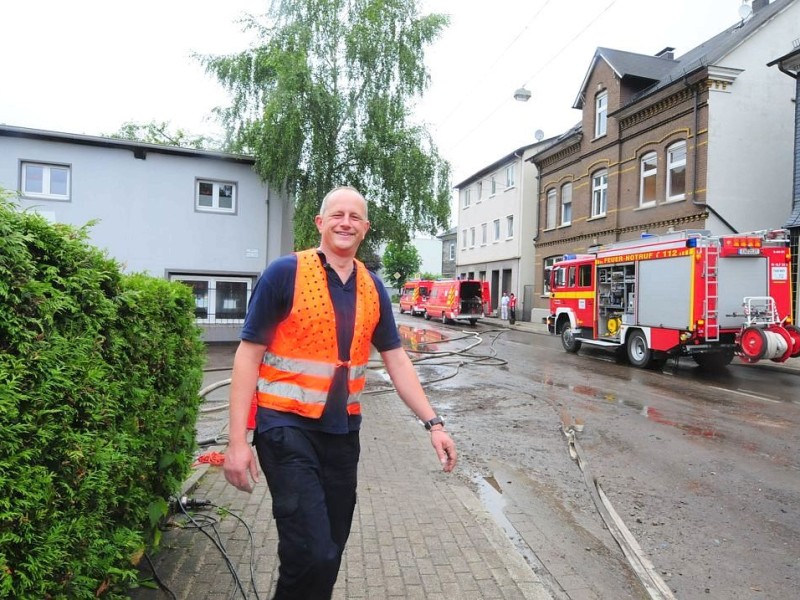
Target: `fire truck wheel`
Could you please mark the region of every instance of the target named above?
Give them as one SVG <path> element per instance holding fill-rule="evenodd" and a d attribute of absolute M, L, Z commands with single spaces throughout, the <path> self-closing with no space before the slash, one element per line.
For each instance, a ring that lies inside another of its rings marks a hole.
<path fill-rule="evenodd" d="M 475 326 L 477 322 L 477 319 L 469 319 L 469 322 L 471 326 Z"/>
<path fill-rule="evenodd" d="M 694 354 L 692 357 L 694 360 L 702 369 L 711 371 L 720 369 L 730 364 L 734 356 L 734 351 L 723 351 L 723 352 L 700 354 Z"/>
<path fill-rule="evenodd" d="M 640 331 L 635 331 L 628 337 L 627 344 L 627 350 L 629 362 L 634 366 L 641 368 L 645 368 L 649 366 L 653 359 L 653 354 L 648 346 L 645 335 Z"/>
<path fill-rule="evenodd" d="M 789 357 L 796 358 L 800 356 L 800 328 L 793 325 L 786 325 L 785 328 L 789 333 L 792 339 L 793 345 L 791 356 Z"/>
<path fill-rule="evenodd" d="M 399 312 L 401 315 L 404 314 L 404 311 L 401 305 L 399 308 Z M 413 310 L 412 313 L 413 315 Z"/>
<path fill-rule="evenodd" d="M 426 311 L 425 310 L 424 317 L 426 320 L 430 320 L 431 318 L 430 314 Z"/>
<path fill-rule="evenodd" d="M 446 324 L 447 322 L 445 311 L 443 311 L 441 316 L 441 320 L 442 324 Z"/>
<path fill-rule="evenodd" d="M 577 353 L 581 346 L 581 342 L 574 336 L 573 331 L 569 323 L 567 322 L 561 327 L 561 342 L 566 352 L 573 353 Z"/>

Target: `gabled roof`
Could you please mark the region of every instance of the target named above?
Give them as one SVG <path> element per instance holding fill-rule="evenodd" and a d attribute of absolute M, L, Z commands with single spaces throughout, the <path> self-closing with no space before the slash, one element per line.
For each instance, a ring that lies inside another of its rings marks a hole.
<path fill-rule="evenodd" d="M 605 60 L 620 77 L 636 77 L 653 80 L 654 84 L 631 98 L 629 104 L 645 96 L 655 92 L 682 78 L 689 73 L 708 66 L 713 65 L 736 48 L 777 14 L 797 0 L 774 0 L 756 11 L 747 20 L 739 22 L 706 41 L 675 60 L 603 48 L 598 48 L 581 86 L 574 108 L 582 108 L 585 89 L 589 78 L 598 60 Z"/>
<path fill-rule="evenodd" d="M 513 157 L 521 158 L 525 152 L 537 146 L 545 147 L 549 144 L 553 142 L 555 138 L 550 138 L 522 146 L 480 170 L 453 187 L 456 189 L 460 189 L 487 174 L 492 172 L 504 164 L 512 160 Z"/>
<path fill-rule="evenodd" d="M 796 204 L 792 212 L 784 226 L 786 228 L 791 228 L 800 227 L 800 203 L 796 203 Z"/>
<path fill-rule="evenodd" d="M 646 55 L 600 47 L 596 51 L 590 67 L 587 72 L 573 107 L 579 109 L 583 107 L 586 86 L 591 75 L 595 68 L 598 61 L 604 60 L 619 78 L 634 77 L 651 81 L 655 83 L 672 70 L 678 62 L 671 58 Z"/>

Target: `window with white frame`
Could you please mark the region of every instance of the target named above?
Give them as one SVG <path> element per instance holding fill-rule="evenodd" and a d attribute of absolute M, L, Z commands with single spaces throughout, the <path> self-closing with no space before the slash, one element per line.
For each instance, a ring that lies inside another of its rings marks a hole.
<path fill-rule="evenodd" d="M 471 227 L 470 230 L 470 247 L 475 247 L 476 237 L 475 227 Z"/>
<path fill-rule="evenodd" d="M 644 154 L 640 162 L 640 206 L 651 206 L 655 204 L 657 191 L 656 182 L 657 184 L 657 154 L 654 152 Z"/>
<path fill-rule="evenodd" d="M 480 181 L 476 184 L 477 190 L 477 201 L 480 202 L 482 198 L 482 193 L 483 191 L 482 186 L 482 182 Z"/>
<path fill-rule="evenodd" d="M 467 229 L 462 229 L 462 249 L 466 249 L 467 245 Z"/>
<path fill-rule="evenodd" d="M 490 184 L 491 190 L 490 195 L 493 196 L 496 194 L 496 186 L 497 188 L 496 181 L 496 176 L 492 175 Z"/>
<path fill-rule="evenodd" d="M 463 208 L 467 208 L 470 206 L 471 202 L 471 192 L 470 188 L 466 188 L 463 192 Z"/>
<path fill-rule="evenodd" d="M 592 196 L 591 217 L 605 216 L 607 209 L 607 197 L 608 177 L 607 170 L 603 170 L 595 173 L 592 178 Z"/>
<path fill-rule="evenodd" d="M 603 91 L 596 96 L 595 101 L 595 138 L 596 138 L 606 135 L 607 131 L 608 91 Z"/>
<path fill-rule="evenodd" d="M 449 245 L 449 260 L 455 260 L 455 250 L 456 246 L 455 242 L 450 242 Z"/>
<path fill-rule="evenodd" d="M 572 207 L 572 183 L 567 183 L 561 186 L 561 226 L 571 225 Z"/>
<path fill-rule="evenodd" d="M 550 275 L 554 265 L 556 261 L 562 258 L 560 255 L 549 257 L 544 259 L 543 264 L 543 290 L 542 294 L 545 295 L 550 293 Z"/>
<path fill-rule="evenodd" d="M 506 188 L 512 188 L 515 184 L 515 166 L 516 165 L 512 164 L 507 166 L 506 171 Z"/>
<path fill-rule="evenodd" d="M 486 245 L 488 241 L 488 225 L 487 223 L 483 223 L 482 225 L 481 223 L 481 243 L 482 245 Z"/>
<path fill-rule="evenodd" d="M 557 196 L 555 188 L 552 188 L 547 191 L 546 200 L 546 217 L 545 221 L 546 225 L 546 229 L 555 229 L 557 222 Z"/>
<path fill-rule="evenodd" d="M 70 167 L 66 165 L 31 162 L 23 161 L 21 165 L 21 173 L 20 190 L 23 196 L 55 200 L 70 201 Z"/>
<path fill-rule="evenodd" d="M 514 216 L 510 215 L 506 217 L 507 232 L 506 235 L 507 239 L 513 238 L 514 234 Z"/>
<path fill-rule="evenodd" d="M 685 198 L 686 188 L 686 158 L 687 152 L 685 140 L 672 145 L 667 148 L 667 184 L 666 195 L 668 200 L 677 200 Z"/>
<path fill-rule="evenodd" d="M 195 304 L 195 316 L 198 322 L 210 324 L 237 323 L 243 323 L 252 286 L 251 278 L 227 277 L 223 276 L 183 274 L 170 274 L 169 279 L 173 281 L 179 281 L 189 286 L 193 292 Z"/>
<path fill-rule="evenodd" d="M 500 238 L 500 219 L 495 219 L 493 222 L 493 241 L 497 242 Z"/>
<path fill-rule="evenodd" d="M 226 213 L 232 214 L 236 212 L 236 184 L 231 182 L 226 182 L 202 179 L 196 180 L 196 195 L 195 204 L 196 210 L 200 211 Z"/>

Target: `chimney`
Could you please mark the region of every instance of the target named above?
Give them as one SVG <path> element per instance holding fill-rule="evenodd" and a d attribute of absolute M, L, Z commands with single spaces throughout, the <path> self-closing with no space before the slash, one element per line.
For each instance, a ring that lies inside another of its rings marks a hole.
<path fill-rule="evenodd" d="M 771 0 L 753 0 L 752 5 L 753 13 L 756 13 L 768 5 L 769 5 L 770 1 Z"/>
<path fill-rule="evenodd" d="M 666 47 L 654 55 L 655 57 L 668 59 L 670 60 L 674 60 L 674 52 L 675 48 L 671 47 Z"/>

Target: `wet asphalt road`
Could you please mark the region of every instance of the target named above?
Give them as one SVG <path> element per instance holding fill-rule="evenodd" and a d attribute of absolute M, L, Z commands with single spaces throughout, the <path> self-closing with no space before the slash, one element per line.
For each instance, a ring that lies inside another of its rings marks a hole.
<path fill-rule="evenodd" d="M 660 371 L 634 369 L 602 350 L 583 350 L 575 356 L 564 352 L 557 337 L 494 329 L 497 322 L 480 323 L 477 327 L 445 326 L 402 315 L 397 319 L 427 381 L 430 399 L 444 416 L 460 448 L 460 474 L 470 479 L 534 570 L 566 589 L 576 589 L 575 579 L 586 584 L 580 598 L 643 598 L 647 595 L 601 518 L 587 480 L 595 479 L 655 570 L 677 598 L 791 598 L 800 588 L 800 401 L 798 374 L 756 365 L 734 364 L 714 374 L 703 373 L 692 361 L 670 362 Z M 560 423 L 579 423 L 578 441 L 589 475 L 588 479 L 570 457 Z M 477 332 L 481 344 L 477 343 L 461 331 Z M 449 335 L 452 341 L 436 341 Z"/>

